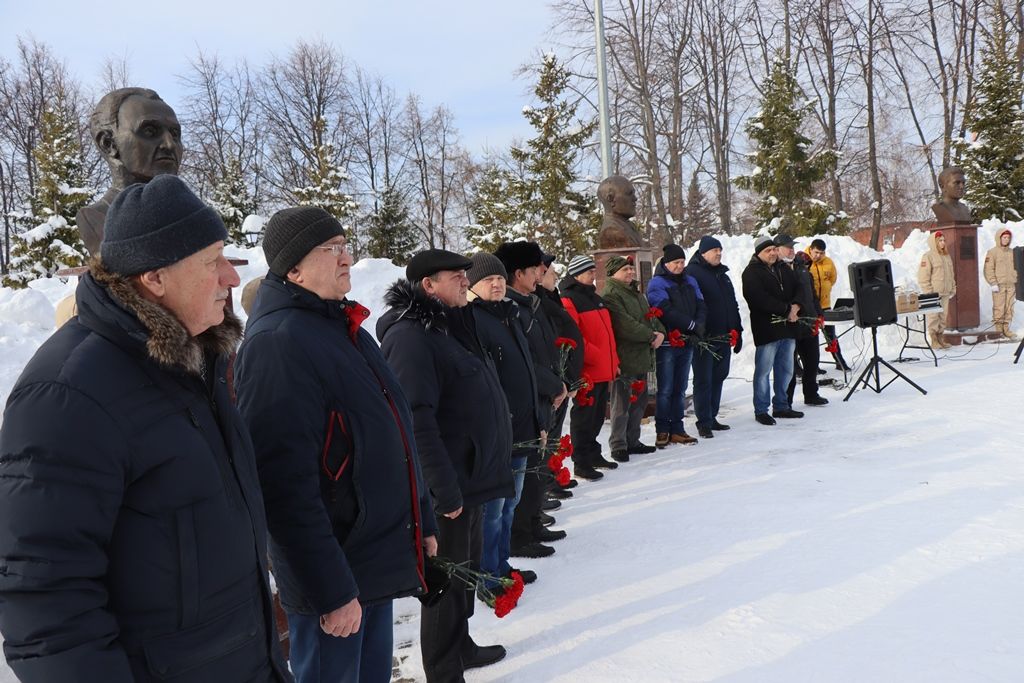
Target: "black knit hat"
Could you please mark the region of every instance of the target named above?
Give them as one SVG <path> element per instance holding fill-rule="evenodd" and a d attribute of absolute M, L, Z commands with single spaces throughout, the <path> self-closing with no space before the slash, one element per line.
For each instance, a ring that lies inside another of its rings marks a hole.
<path fill-rule="evenodd" d="M 214 243 L 226 240 L 228 236 L 225 226 L 216 211 L 199 199 L 178 176 L 166 174 L 157 176 L 149 182 L 130 185 L 119 193 L 108 209 L 104 226 L 104 237 L 100 246 L 101 261 L 108 270 L 123 275 L 134 275 L 168 266 L 196 253 Z"/>
<path fill-rule="evenodd" d="M 508 274 L 514 274 L 516 270 L 523 270 L 543 264 L 544 255 L 539 245 L 535 242 L 527 242 L 507 242 L 499 245 L 494 254 L 503 264 Z"/>
<path fill-rule="evenodd" d="M 411 258 L 406 268 L 406 276 L 408 281 L 414 284 L 419 282 L 423 277 L 427 277 L 444 270 L 467 270 L 474 264 L 462 255 L 442 249 L 428 249 L 418 253 Z"/>
<path fill-rule="evenodd" d="M 718 239 L 710 235 L 706 235 L 701 238 L 698 248 L 698 253 L 702 254 L 708 251 L 716 248 L 721 249 L 722 245 Z"/>
<path fill-rule="evenodd" d="M 323 208 L 310 206 L 301 206 L 281 210 L 275 213 L 266 224 L 263 241 L 263 250 L 267 260 L 270 272 L 282 278 L 309 253 L 316 247 L 337 236 L 344 236 L 344 230 L 340 223 Z"/>
<path fill-rule="evenodd" d="M 508 278 L 508 274 L 502 262 L 495 256 L 486 252 L 480 251 L 469 258 L 473 265 L 467 271 L 467 275 L 471 287 L 484 278 L 494 275 L 501 275 L 507 282 Z"/>
<path fill-rule="evenodd" d="M 685 252 L 682 247 L 675 244 L 668 244 L 663 247 L 663 255 L 662 262 L 665 263 L 681 259 L 685 259 Z"/>

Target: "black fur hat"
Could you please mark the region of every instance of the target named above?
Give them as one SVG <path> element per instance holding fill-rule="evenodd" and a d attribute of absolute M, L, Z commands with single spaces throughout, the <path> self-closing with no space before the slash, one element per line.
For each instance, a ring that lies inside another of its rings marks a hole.
<path fill-rule="evenodd" d="M 494 254 L 503 264 L 511 280 L 516 270 L 522 270 L 543 264 L 544 255 L 539 245 L 535 242 L 507 242 L 499 245 Z"/>

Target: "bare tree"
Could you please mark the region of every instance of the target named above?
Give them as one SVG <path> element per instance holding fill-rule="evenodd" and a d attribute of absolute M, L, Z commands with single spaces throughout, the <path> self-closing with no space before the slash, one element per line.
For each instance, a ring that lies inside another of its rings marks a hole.
<path fill-rule="evenodd" d="M 295 200 L 295 190 L 311 182 L 311 170 L 321 165 L 323 152 L 329 148 L 330 163 L 340 168 L 346 165 L 351 144 L 345 115 L 350 94 L 345 60 L 339 52 L 327 43 L 299 41 L 286 58 L 273 58 L 261 72 L 256 96 L 267 135 L 266 160 L 259 173 L 275 199 L 281 201 Z"/>

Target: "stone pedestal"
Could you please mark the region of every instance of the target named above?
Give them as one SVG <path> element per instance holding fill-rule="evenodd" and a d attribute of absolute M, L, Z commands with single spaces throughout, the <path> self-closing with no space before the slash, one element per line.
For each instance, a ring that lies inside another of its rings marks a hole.
<path fill-rule="evenodd" d="M 980 323 L 978 246 L 977 237 L 977 224 L 955 224 L 938 225 L 932 229 L 941 231 L 945 237 L 946 247 L 952 258 L 956 283 L 956 296 L 951 300 L 946 328 L 958 330 L 970 330 L 976 328 Z"/>

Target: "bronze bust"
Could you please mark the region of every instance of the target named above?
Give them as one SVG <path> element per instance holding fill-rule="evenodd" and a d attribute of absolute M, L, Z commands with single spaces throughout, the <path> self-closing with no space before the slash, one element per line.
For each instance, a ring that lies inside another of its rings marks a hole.
<path fill-rule="evenodd" d="M 82 208 L 77 214 L 76 223 L 89 254 L 98 255 L 105 217 L 110 204 L 120 191 L 132 183 L 147 182 L 159 174 L 178 174 L 182 156 L 181 128 L 174 111 L 152 90 L 141 88 L 122 88 L 111 92 L 102 97 L 90 117 L 90 135 L 108 164 L 113 184 L 99 201 Z"/>
<path fill-rule="evenodd" d="M 634 187 L 628 179 L 622 176 L 614 175 L 603 180 L 598 187 L 598 197 L 604 208 L 604 214 L 598 240 L 598 248 L 605 249 L 627 248 L 643 246 L 643 238 L 630 219 L 636 214 L 636 196 Z"/>
<path fill-rule="evenodd" d="M 954 166 L 945 168 L 938 176 L 938 180 L 942 196 L 940 200 L 931 207 L 936 217 L 937 226 L 963 224 L 970 225 L 974 223 L 970 208 L 960 201 L 965 192 L 965 175 L 963 169 Z"/>

